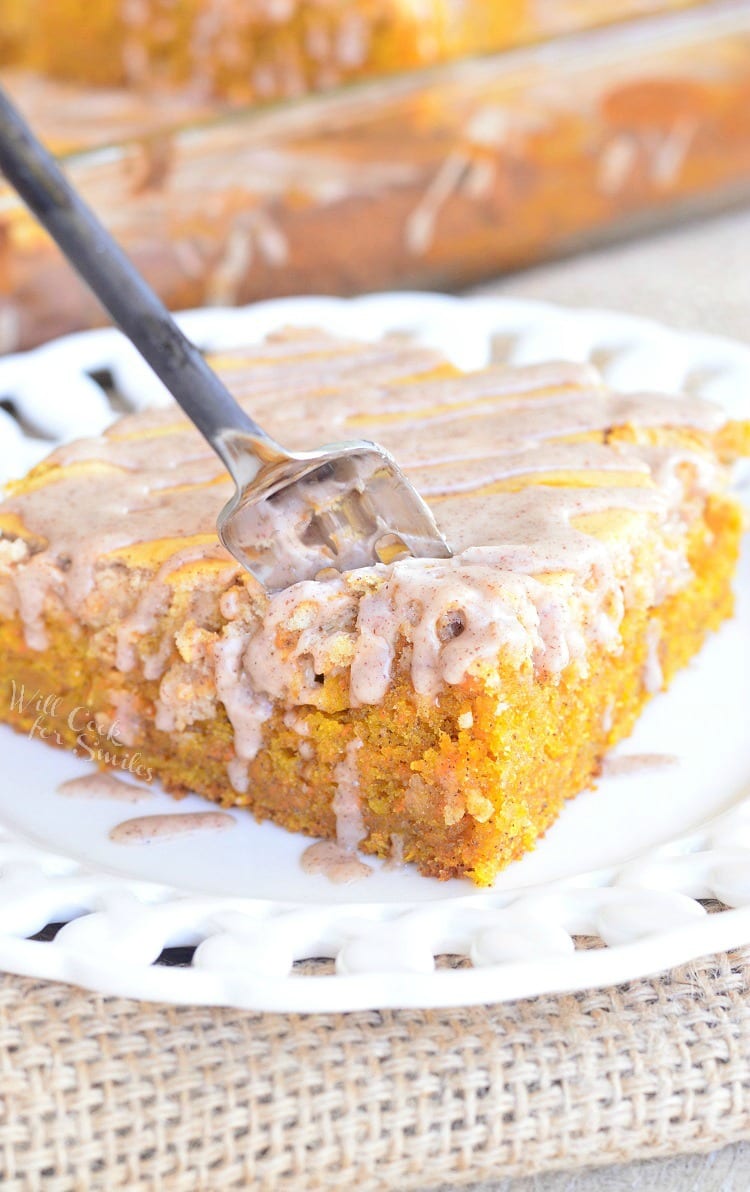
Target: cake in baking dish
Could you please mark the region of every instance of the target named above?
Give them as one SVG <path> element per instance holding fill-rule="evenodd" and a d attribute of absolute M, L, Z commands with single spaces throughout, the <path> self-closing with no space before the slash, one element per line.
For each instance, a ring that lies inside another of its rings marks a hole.
<path fill-rule="evenodd" d="M 103 435 L 62 446 L 11 488 L 0 510 L 0 716 L 22 732 L 31 730 L 39 710 L 18 693 L 54 693 L 58 703 L 47 709 L 48 742 L 73 748 L 82 729 L 108 749 L 98 760 L 150 768 L 176 796 L 191 790 L 296 831 L 414 862 L 424 874 L 491 884 L 498 870 L 533 847 L 569 798 L 593 783 L 607 750 L 630 731 L 646 700 L 665 686 L 732 610 L 731 582 L 742 530 L 741 510 L 728 492 L 728 465 L 750 446 L 750 426 L 729 421 L 720 409 L 696 398 L 610 392 L 593 368 L 559 363 L 460 374 L 435 353 L 395 338 L 364 345 L 301 330 L 279 334 L 259 346 L 216 361 L 229 386 L 273 435 L 292 448 L 352 437 L 374 438 L 392 449 L 433 510 L 455 553 L 450 560 L 401 559 L 339 575 L 321 545 L 316 577 L 270 595 L 221 548 L 213 527 L 231 486 L 216 456 L 174 407 L 125 416 Z"/>
<path fill-rule="evenodd" d="M 530 0 L 313 0 L 95 0 L 0 0 L 0 64 L 17 63 L 58 79 L 100 86 L 124 86 L 135 89 L 182 88 L 200 96 L 232 101 L 269 100 L 328 88 L 346 82 L 506 48 L 560 33 L 600 25 L 643 14 L 689 7 L 699 0 L 555 0 L 551 4 Z"/>
<path fill-rule="evenodd" d="M 580 246 L 583 240 L 674 218 L 676 208 L 737 200 L 750 185 L 750 5 L 742 15 L 732 0 L 702 5 L 690 16 L 639 23 L 624 38 L 618 28 L 569 44 L 431 71 L 293 104 L 219 117 L 226 104 L 209 86 L 161 84 L 161 59 L 147 67 L 147 85 L 86 85 L 85 59 L 110 72 L 124 43 L 107 26 L 127 5 L 76 0 L 19 0 L 21 15 L 38 5 L 32 32 L 68 62 L 68 72 L 28 52 L 25 68 L 3 69 L 3 84 L 51 149 L 68 155 L 72 178 L 170 309 L 233 305 L 298 293 L 343 295 L 376 289 L 457 289 Z M 0 189 L 0 351 L 11 352 L 102 322 L 102 309 L 20 203 Z M 659 0 L 527 0 L 523 6 L 532 24 L 583 23 L 664 6 Z M 279 39 L 299 5 L 275 2 L 262 5 Z M 308 9 L 318 17 L 357 9 L 356 0 L 311 0 Z M 254 6 L 210 1 L 223 21 Z M 253 74 L 242 50 L 236 70 L 247 83 Z M 444 4 L 458 19 L 478 3 Z M 483 2 L 481 8 L 509 15 L 513 4 Z M 145 36 L 165 27 L 155 15 L 145 23 Z M 428 22 L 430 2 L 407 7 Z M 257 42 L 271 55 L 275 38 Z M 168 0 L 152 7 L 178 12 Z"/>

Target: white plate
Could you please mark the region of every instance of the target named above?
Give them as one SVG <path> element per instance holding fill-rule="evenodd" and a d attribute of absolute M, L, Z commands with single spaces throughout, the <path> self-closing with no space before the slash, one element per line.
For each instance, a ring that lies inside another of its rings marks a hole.
<path fill-rule="evenodd" d="M 629 979 L 705 953 L 750 941 L 750 552 L 746 551 L 738 583 L 738 614 L 648 708 L 619 754 L 674 754 L 678 764 L 605 780 L 570 804 L 536 851 L 503 872 L 492 891 L 478 891 L 466 881 L 439 882 L 420 877 L 413 868 L 378 871 L 366 881 L 342 888 L 302 871 L 298 860 L 308 841 L 237 812 L 235 831 L 130 848 L 108 841 L 109 828 L 129 814 L 175 812 L 175 803 L 160 791 L 134 810 L 110 803 L 63 798 L 54 791 L 63 779 L 87 772 L 86 762 L 0 727 L 0 966 L 9 971 L 76 982 L 100 991 L 160 1000 L 299 1011 L 342 1010 L 374 1006 L 431 1006 L 485 1002 Z M 715 399 L 736 415 L 750 416 L 750 348 L 714 337 L 684 336 L 647 321 L 601 311 L 572 311 L 529 302 L 401 294 L 351 300 L 307 298 L 264 303 L 242 310 L 189 312 L 183 324 L 201 346 L 215 350 L 248 344 L 272 329 L 295 321 L 370 339 L 395 328 L 442 348 L 462 367 L 480 367 L 499 352 L 516 363 L 556 358 L 593 359 L 619 388 L 682 388 Z M 20 420 L 4 415 L 0 427 L 0 469 L 4 476 L 21 473 L 55 441 L 105 426 L 113 416 L 107 397 L 90 374 L 108 371 L 132 406 L 164 401 L 164 393 L 117 333 L 107 330 L 68 337 L 28 354 L 0 359 L 0 397 L 10 397 Z M 335 973 L 301 977 L 293 962 L 312 957 L 336 958 Z M 196 947 L 191 966 L 154 964 L 165 948 Z M 468 957 L 472 967 L 435 967 L 435 957 L 446 953 Z M 575 950 L 575 935 L 599 935 L 606 948 Z M 28 939 L 49 923 L 66 923 L 52 942 Z M 716 898 L 731 908 L 708 916 L 697 899 Z M 192 796 L 178 810 L 206 810 L 207 803 Z"/>

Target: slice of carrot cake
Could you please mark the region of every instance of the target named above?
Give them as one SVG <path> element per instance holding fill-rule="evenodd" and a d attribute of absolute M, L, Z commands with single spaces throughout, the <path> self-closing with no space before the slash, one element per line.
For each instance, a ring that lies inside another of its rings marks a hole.
<path fill-rule="evenodd" d="M 153 771 L 175 795 L 194 790 L 225 806 L 245 806 L 258 818 L 383 856 L 395 853 L 437 877 L 465 875 L 481 886 L 534 845 L 568 799 L 592 783 L 607 749 L 629 732 L 648 697 L 662 688 L 732 610 L 731 582 L 742 530 L 741 509 L 727 492 L 729 464 L 750 445 L 750 425 L 729 422 L 720 408 L 694 398 L 610 392 L 593 369 L 561 363 L 460 374 L 433 352 L 393 339 L 369 346 L 309 332 L 290 332 L 216 362 L 231 388 L 275 438 L 297 450 L 335 439 L 371 437 L 391 449 L 432 508 L 455 553 L 451 560 L 400 559 L 339 575 L 321 545 L 310 578 L 270 595 L 218 544 L 214 520 L 231 487 L 211 449 L 173 407 L 124 416 L 105 435 L 62 446 L 11 488 L 0 513 L 0 718 L 29 733 L 40 713 L 30 695 L 54 697 L 45 738 L 52 743 L 86 751 L 98 761 Z"/>

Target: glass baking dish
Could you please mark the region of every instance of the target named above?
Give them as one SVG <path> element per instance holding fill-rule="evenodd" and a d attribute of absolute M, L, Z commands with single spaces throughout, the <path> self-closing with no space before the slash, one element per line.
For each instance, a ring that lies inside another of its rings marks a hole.
<path fill-rule="evenodd" d="M 172 308 L 235 303 L 294 293 L 350 293 L 377 288 L 458 288 L 588 242 L 750 196 L 750 7 L 745 0 L 728 0 L 551 41 L 539 46 L 405 74 L 298 101 L 210 116 L 202 109 L 153 116 L 132 111 L 129 133 L 120 143 L 67 155 L 69 173 Z M 0 192 L 0 345 L 6 352 L 103 321 L 101 311 L 12 195 Z M 72 107 L 57 103 L 48 119 L 48 136 L 57 145 L 70 144 Z M 91 129 L 101 92 L 77 92 L 79 126 Z"/>

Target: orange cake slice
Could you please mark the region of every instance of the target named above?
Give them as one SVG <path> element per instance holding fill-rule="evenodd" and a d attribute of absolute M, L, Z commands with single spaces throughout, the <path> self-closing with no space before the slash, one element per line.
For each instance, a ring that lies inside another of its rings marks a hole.
<path fill-rule="evenodd" d="M 216 362 L 231 388 L 275 438 L 297 450 L 334 439 L 373 438 L 392 450 L 432 508 L 455 553 L 451 560 L 401 559 L 339 574 L 319 544 L 300 557 L 301 573 L 315 575 L 270 595 L 223 550 L 215 534 L 216 514 L 232 490 L 216 456 L 174 407 L 126 416 L 103 435 L 62 446 L 11 488 L 0 513 L 0 717 L 27 733 L 39 714 L 28 694 L 55 697 L 49 742 L 89 753 L 98 762 L 156 774 L 175 795 L 193 791 L 303 833 L 335 840 L 342 849 L 402 857 L 438 878 L 465 875 L 481 886 L 534 845 L 568 799 L 592 783 L 607 749 L 630 731 L 641 709 L 732 610 L 731 581 L 742 531 L 741 509 L 728 493 L 728 466 L 750 443 L 750 426 L 729 422 L 720 408 L 694 398 L 610 392 L 592 368 L 561 363 L 460 374 L 433 352 L 395 339 L 363 345 L 300 330 Z M 304 531 L 276 516 L 259 528 L 258 550 Z"/>

